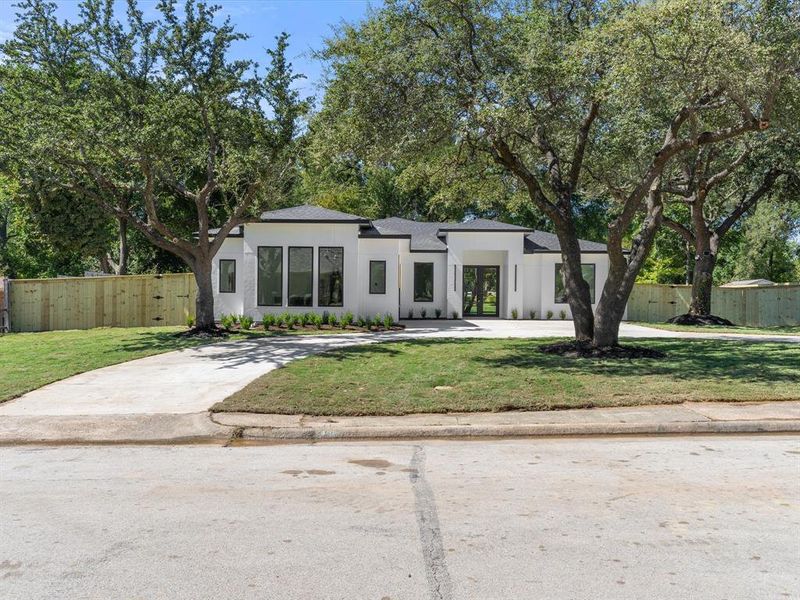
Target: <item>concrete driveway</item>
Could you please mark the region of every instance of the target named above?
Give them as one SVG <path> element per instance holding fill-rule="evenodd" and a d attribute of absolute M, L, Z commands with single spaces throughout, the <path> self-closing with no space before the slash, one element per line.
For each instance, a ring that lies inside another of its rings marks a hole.
<path fill-rule="evenodd" d="M 80 374 L 46 386 L 0 405 L 0 416 L 61 416 L 183 414 L 203 412 L 215 403 L 223 400 L 257 378 L 293 360 L 338 347 L 400 339 L 477 337 L 486 338 L 525 338 L 568 337 L 574 334 L 571 321 L 484 320 L 466 321 L 406 321 L 407 329 L 401 333 L 275 337 L 234 342 L 224 342 L 152 356 Z M 623 323 L 620 335 L 627 337 L 747 339 L 765 341 L 800 342 L 800 336 L 748 336 L 724 334 L 678 333 Z"/>

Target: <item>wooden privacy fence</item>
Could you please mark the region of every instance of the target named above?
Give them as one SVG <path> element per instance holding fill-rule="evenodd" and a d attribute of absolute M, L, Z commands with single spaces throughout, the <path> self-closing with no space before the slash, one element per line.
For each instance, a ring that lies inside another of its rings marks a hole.
<path fill-rule="evenodd" d="M 8 285 L 8 280 L 4 278 L 0 278 L 0 334 L 9 331 L 8 322 L 8 313 L 6 301 L 9 299 L 6 293 L 6 289 Z"/>
<path fill-rule="evenodd" d="M 195 315 L 196 284 L 192 273 L 178 274 L 117 276 L 77 278 L 10 280 L 8 288 L 8 298 L 10 330 L 17 332 L 77 329 L 87 329 L 97 327 L 120 327 L 182 325 L 186 323 L 187 317 Z"/>
<path fill-rule="evenodd" d="M 800 284 L 779 284 L 770 286 L 734 287 L 714 287 L 712 294 L 712 313 L 729 320 L 738 325 L 757 327 L 786 326 L 800 326 Z M 688 312 L 691 296 L 691 286 L 681 285 L 635 284 L 629 300 L 627 318 L 632 321 L 655 322 L 663 322 L 670 318 Z"/>

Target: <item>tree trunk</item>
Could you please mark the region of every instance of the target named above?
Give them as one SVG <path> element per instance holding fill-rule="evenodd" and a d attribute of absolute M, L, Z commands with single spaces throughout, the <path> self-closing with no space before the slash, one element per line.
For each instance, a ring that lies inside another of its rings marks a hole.
<path fill-rule="evenodd" d="M 703 227 L 698 236 L 696 233 L 696 252 L 692 284 L 692 291 L 689 314 L 696 316 L 711 314 L 711 301 L 713 277 L 713 272 L 716 264 L 719 239 L 716 234 Z"/>
<path fill-rule="evenodd" d="M 196 260 L 192 268 L 197 285 L 196 312 L 195 327 L 200 330 L 207 330 L 215 328 L 214 309 L 214 300 L 211 269 L 211 258 L 206 261 L 202 260 Z"/>
<path fill-rule="evenodd" d="M 711 314 L 711 299 L 712 293 L 713 273 L 716 263 L 716 255 L 709 252 L 696 258 L 693 274 L 691 303 L 689 309 L 689 314 L 697 316 Z"/>
<path fill-rule="evenodd" d="M 593 339 L 594 328 L 594 316 L 592 308 L 590 288 L 587 282 L 583 279 L 581 263 L 581 253 L 576 235 L 564 231 L 565 235 L 558 235 L 561 246 L 563 280 L 569 305 L 571 309 L 576 340 L 587 342 Z"/>
<path fill-rule="evenodd" d="M 117 275 L 126 275 L 128 271 L 129 248 L 128 243 L 128 224 L 127 219 L 121 218 L 119 220 L 119 259 L 117 271 Z"/>

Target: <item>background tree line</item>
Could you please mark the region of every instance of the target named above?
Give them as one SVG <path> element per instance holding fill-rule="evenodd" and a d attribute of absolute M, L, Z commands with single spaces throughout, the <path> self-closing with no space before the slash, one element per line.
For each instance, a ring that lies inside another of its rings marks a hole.
<path fill-rule="evenodd" d="M 556 232 L 562 244 L 565 283 L 579 339 L 612 344 L 633 281 L 696 283 L 699 312 L 708 312 L 704 288 L 734 278 L 764 277 L 779 281 L 800 279 L 797 126 L 800 121 L 798 6 L 789 0 L 731 2 L 682 0 L 622 3 L 593 0 L 389 0 L 360 23 L 339 26 L 316 55 L 328 68 L 324 92 L 314 105 L 294 90 L 295 74 L 286 59 L 287 36 L 281 36 L 266 57 L 267 67 L 228 58 L 231 46 L 244 36 L 205 3 L 161 1 L 159 18 L 147 22 L 134 0 L 118 15 L 109 1 L 84 0 L 80 23 L 58 23 L 51 2 L 21 1 L 17 31 L 1 48 L 0 79 L 0 269 L 15 277 L 79 274 L 88 269 L 111 272 L 194 271 L 208 316 L 211 259 L 221 240 L 207 231 L 222 226 L 222 234 L 266 209 L 308 202 L 376 218 L 387 216 L 443 220 L 485 216 Z M 609 242 L 612 272 L 594 312 L 581 273 L 578 237 Z"/>

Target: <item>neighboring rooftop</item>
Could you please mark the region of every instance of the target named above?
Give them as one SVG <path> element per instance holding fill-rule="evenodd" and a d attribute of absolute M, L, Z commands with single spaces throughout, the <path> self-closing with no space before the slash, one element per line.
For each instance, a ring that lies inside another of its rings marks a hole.
<path fill-rule="evenodd" d="M 354 223 L 368 224 L 369 220 L 363 217 L 312 205 L 302 205 L 293 207 L 264 212 L 261 215 L 261 222 L 312 222 L 323 223 L 330 222 L 341 223 L 345 222 Z"/>
<path fill-rule="evenodd" d="M 725 284 L 720 287 L 742 287 L 765 286 L 772 286 L 776 283 L 767 279 L 751 279 L 749 280 L 742 280 L 732 281 Z"/>

